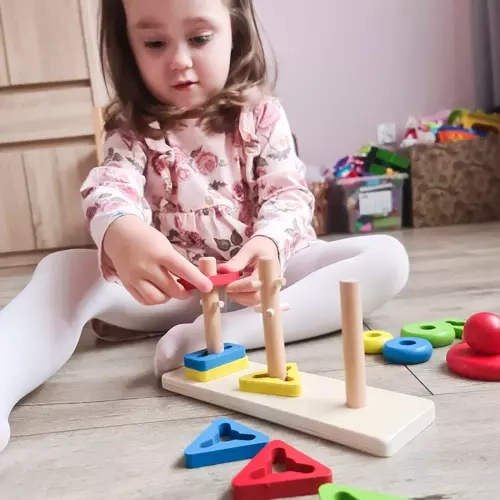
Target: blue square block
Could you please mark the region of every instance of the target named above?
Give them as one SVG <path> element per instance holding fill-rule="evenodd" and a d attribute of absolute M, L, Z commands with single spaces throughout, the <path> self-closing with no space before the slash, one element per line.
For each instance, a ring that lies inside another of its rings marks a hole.
<path fill-rule="evenodd" d="M 243 460 L 251 459 L 269 443 L 270 439 L 267 435 L 263 434 L 230 419 L 226 417 L 222 417 L 214 420 L 184 451 L 185 465 L 188 468 L 196 468 Z"/>
<path fill-rule="evenodd" d="M 246 355 L 246 350 L 244 346 L 236 344 L 224 343 L 224 352 L 217 354 L 207 354 L 207 350 L 205 349 L 188 354 L 184 356 L 184 364 L 186 368 L 202 372 L 211 370 L 245 357 Z"/>

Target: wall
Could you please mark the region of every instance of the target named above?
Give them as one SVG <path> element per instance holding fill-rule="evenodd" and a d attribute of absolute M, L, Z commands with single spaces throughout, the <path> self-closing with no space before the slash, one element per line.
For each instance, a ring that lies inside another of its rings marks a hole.
<path fill-rule="evenodd" d="M 400 133 L 410 115 L 422 116 L 445 108 L 474 107 L 476 103 L 472 38 L 471 0 L 375 0 L 255 0 L 266 38 L 273 48 L 279 64 L 279 78 L 278 93 L 288 113 L 292 127 L 298 138 L 301 155 L 306 162 L 317 165 L 331 165 L 341 156 L 355 152 L 360 146 L 376 139 L 376 125 L 382 122 L 396 122 Z"/>
<path fill-rule="evenodd" d="M 474 0 L 472 3 L 472 17 L 474 41 L 474 57 L 475 65 L 476 87 L 478 99 L 477 105 L 482 109 L 488 110 L 495 107 L 500 106 L 500 2 L 497 0 Z"/>

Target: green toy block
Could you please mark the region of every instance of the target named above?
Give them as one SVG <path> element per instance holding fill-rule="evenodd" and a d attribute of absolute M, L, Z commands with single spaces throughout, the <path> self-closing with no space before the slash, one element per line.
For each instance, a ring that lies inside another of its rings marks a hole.
<path fill-rule="evenodd" d="M 454 329 L 456 338 L 458 339 L 462 339 L 464 326 L 465 325 L 465 321 L 461 319 L 457 319 L 453 318 L 454 319 L 448 319 L 442 320 L 445 322 L 451 325 Z"/>
<path fill-rule="evenodd" d="M 376 493 L 335 484 L 323 484 L 318 491 L 320 500 L 412 500 L 408 497 L 398 497 L 380 493 Z"/>
<path fill-rule="evenodd" d="M 392 151 L 373 146 L 366 156 L 365 165 L 369 172 L 374 175 L 383 175 L 388 168 L 400 172 L 407 172 L 410 165 L 409 159 Z"/>
<path fill-rule="evenodd" d="M 370 174 L 380 176 L 385 174 L 388 167 L 384 166 L 385 165 L 380 165 L 376 163 L 372 163 L 369 168 L 369 172 Z"/>
<path fill-rule="evenodd" d="M 409 159 L 397 154 L 395 152 L 379 148 L 378 148 L 376 152 L 376 158 L 385 162 L 389 165 L 395 168 L 408 169 L 409 165 Z"/>

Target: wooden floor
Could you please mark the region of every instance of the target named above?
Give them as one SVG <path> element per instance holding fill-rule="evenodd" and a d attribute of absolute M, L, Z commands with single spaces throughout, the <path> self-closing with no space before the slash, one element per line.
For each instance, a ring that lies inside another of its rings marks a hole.
<path fill-rule="evenodd" d="M 188 471 L 183 466 L 183 448 L 217 416 L 231 414 L 215 407 L 166 393 L 152 377 L 152 356 L 157 339 L 112 346 L 97 345 L 91 333 L 86 330 L 76 354 L 57 375 L 15 409 L 11 418 L 13 438 L 8 448 L 0 455 L 0 500 L 209 500 L 230 499 L 229 487 L 232 477 L 244 466 L 242 462 Z M 233 414 L 238 421 L 249 424 L 275 438 L 283 439 L 333 469 L 335 482 L 400 496 L 423 499 L 483 500 L 500 498 L 500 384 L 468 381 L 450 375 L 443 362 L 447 348 L 437 349 L 430 363 L 411 367 L 386 365 L 376 357 L 367 358 L 367 376 L 370 385 L 432 398 L 436 404 L 437 419 L 434 424 L 393 457 L 386 459 L 371 457 L 264 422 Z M 411 279 L 402 294 L 365 320 L 369 327 L 397 334 L 404 324 L 415 321 L 430 321 L 447 317 L 465 318 L 478 311 L 500 312 L 500 224 L 483 225 L 402 232 L 394 234 L 406 244 L 411 257 Z M 288 359 L 298 362 L 301 370 L 343 377 L 339 334 L 288 346 Z M 4 306 L 29 280 L 32 267 L 0 270 L 0 302 Z M 264 352 L 251 352 L 251 360 L 264 361 Z"/>

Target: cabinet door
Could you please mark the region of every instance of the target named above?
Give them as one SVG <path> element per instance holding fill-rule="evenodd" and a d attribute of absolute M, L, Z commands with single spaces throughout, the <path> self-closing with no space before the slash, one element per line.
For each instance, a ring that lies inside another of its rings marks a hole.
<path fill-rule="evenodd" d="M 35 232 L 36 248 L 40 250 L 57 248 L 87 246 L 92 244 L 87 225 L 82 208 L 79 190 L 90 169 L 96 164 L 96 156 L 95 147 L 92 141 L 81 140 L 58 146 L 37 147 L 23 152 L 24 161 Z"/>
<path fill-rule="evenodd" d="M 21 89 L 5 89 L 0 92 L 0 145 L 35 141 L 54 140 L 94 135 L 92 123 L 92 97 L 90 89 L 82 86 L 63 86 L 59 88 L 46 88 L 28 87 Z"/>
<path fill-rule="evenodd" d="M 100 0 L 80 0 L 80 7 L 88 65 L 91 85 L 92 89 L 94 106 L 100 108 L 107 106 L 110 101 L 109 89 L 106 83 L 101 68 L 99 48 L 99 38 L 100 12 L 99 8 Z"/>
<path fill-rule="evenodd" d="M 11 84 L 15 85 L 69 81 L 88 79 L 88 72 L 80 13 L 78 0 L 0 0 L 0 10 L 2 15 L 6 55 Z"/>
<path fill-rule="evenodd" d="M 6 52 L 4 42 L 3 28 L 2 21 L 2 13 L 0 9 L 0 87 L 9 85 L 8 70 L 6 60 Z"/>
<path fill-rule="evenodd" d="M 35 240 L 30 205 L 21 151 L 0 151 L 0 253 L 28 251 L 35 250 Z"/>

